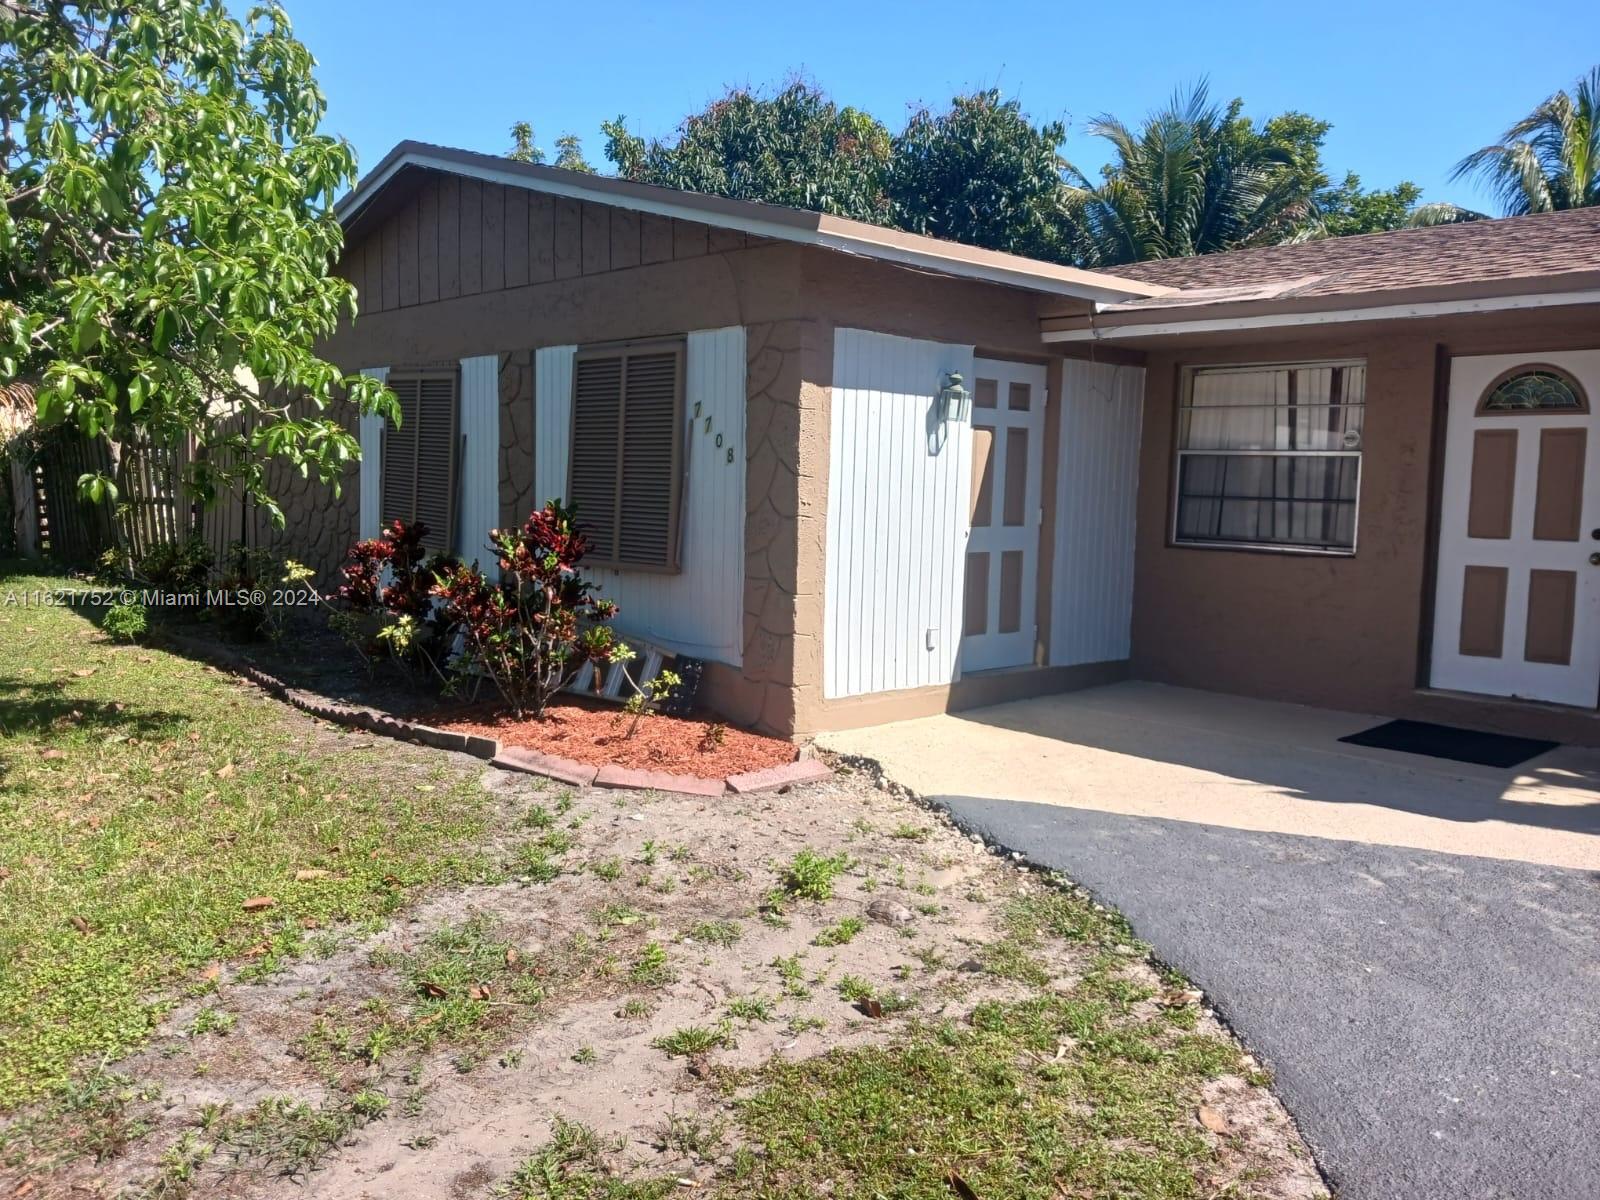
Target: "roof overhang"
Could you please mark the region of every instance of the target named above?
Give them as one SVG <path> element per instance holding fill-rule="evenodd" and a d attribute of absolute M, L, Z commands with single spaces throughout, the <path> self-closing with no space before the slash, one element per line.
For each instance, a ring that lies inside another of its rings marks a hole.
<path fill-rule="evenodd" d="M 764 238 L 816 246 L 940 274 L 1095 302 L 1110 303 L 1170 294 L 1174 289 L 894 230 L 826 214 L 637 183 L 416 142 L 402 142 L 334 206 L 336 214 L 348 233 L 358 225 L 364 212 L 395 177 L 410 168 L 440 171 L 538 192 L 736 230 Z"/>
<path fill-rule="evenodd" d="M 1378 293 L 1365 300 L 1349 296 L 1331 297 L 1318 306 L 1279 307 L 1224 305 L 1190 307 L 1117 309 L 1098 303 L 1092 316 L 1045 318 L 1041 323 L 1041 339 L 1046 343 L 1116 342 L 1191 334 L 1240 332 L 1414 319 L 1600 304 L 1600 275 L 1577 272 L 1566 287 L 1553 290 L 1476 295 L 1461 294 L 1421 298 Z"/>

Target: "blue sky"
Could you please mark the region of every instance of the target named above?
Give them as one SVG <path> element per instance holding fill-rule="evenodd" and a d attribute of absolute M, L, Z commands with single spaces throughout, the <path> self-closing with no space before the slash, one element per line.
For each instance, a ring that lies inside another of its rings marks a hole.
<path fill-rule="evenodd" d="M 579 133 L 591 160 L 604 167 L 600 121 L 625 113 L 636 132 L 661 136 L 731 84 L 767 86 L 800 71 L 839 101 L 867 109 L 897 130 L 912 102 L 942 107 L 954 93 L 992 85 L 1019 99 L 1035 118 L 1068 120 L 1067 157 L 1094 175 L 1105 160 L 1104 144 L 1083 134 L 1084 121 L 1104 111 L 1132 121 L 1160 103 L 1178 85 L 1208 75 L 1216 97 L 1242 96 L 1254 117 L 1297 108 L 1334 123 L 1323 155 L 1332 175 L 1355 169 L 1369 187 L 1411 178 L 1432 198 L 1482 206 L 1488 200 L 1469 184 L 1448 182 L 1449 167 L 1600 59 L 1600 18 L 1592 0 L 1542 0 L 1536 20 L 1525 4 L 1465 0 L 1447 6 L 1413 4 L 1153 3 L 1143 0 L 1104 4 L 818 2 L 544 3 L 510 0 L 285 0 L 299 35 L 313 49 L 330 106 L 327 128 L 351 139 L 368 169 L 398 140 L 413 138 L 489 152 L 505 151 L 511 122 L 528 118 L 547 151 L 561 132 Z"/>

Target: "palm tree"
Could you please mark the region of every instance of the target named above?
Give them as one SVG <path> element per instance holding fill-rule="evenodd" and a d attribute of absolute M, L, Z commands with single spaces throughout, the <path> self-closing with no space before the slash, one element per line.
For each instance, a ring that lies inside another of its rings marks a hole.
<path fill-rule="evenodd" d="M 1175 93 L 1167 107 L 1151 115 L 1137 131 L 1108 115 L 1089 122 L 1089 132 L 1111 141 L 1116 158 L 1097 185 L 1071 164 L 1064 168 L 1079 257 L 1089 265 L 1105 265 L 1156 258 L 1175 257 L 1288 240 L 1307 232 L 1315 223 L 1315 188 L 1324 181 L 1314 163 L 1306 164 L 1292 149 L 1261 134 L 1241 112 L 1239 100 L 1224 108 L 1210 101 L 1204 80 L 1188 91 Z"/>
<path fill-rule="evenodd" d="M 1572 93 L 1558 91 L 1506 131 L 1498 143 L 1484 147 L 1463 158 L 1452 171 L 1453 180 L 1475 175 L 1487 183 L 1506 215 L 1521 215 L 1600 205 L 1600 68 L 1600 64 L 1578 79 Z M 1412 217 L 1415 224 L 1435 224 L 1482 218 L 1486 215 L 1446 203 L 1421 206 Z"/>

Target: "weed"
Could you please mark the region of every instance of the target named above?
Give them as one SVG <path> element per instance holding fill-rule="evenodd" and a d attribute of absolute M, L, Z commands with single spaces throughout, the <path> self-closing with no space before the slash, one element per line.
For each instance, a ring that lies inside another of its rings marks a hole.
<path fill-rule="evenodd" d="M 771 998 L 757 995 L 732 998 L 727 1007 L 727 1011 L 730 1017 L 750 1022 L 766 1022 L 773 1018 L 776 1004 Z"/>
<path fill-rule="evenodd" d="M 670 1057 L 690 1057 L 706 1053 L 715 1048 L 733 1048 L 736 1044 L 729 1024 L 725 1021 L 713 1027 L 689 1026 L 683 1027 L 652 1041 L 651 1045 L 663 1051 Z"/>
<path fill-rule="evenodd" d="M 808 848 L 798 852 L 781 874 L 781 884 L 785 893 L 794 898 L 822 901 L 832 898 L 836 879 L 852 864 L 849 856 L 842 853 L 831 856 L 822 856 Z"/>
<path fill-rule="evenodd" d="M 212 1032 L 226 1035 L 235 1027 L 236 1019 L 233 1014 L 207 1005 L 197 1011 L 190 1028 L 190 1033 L 197 1036 Z"/>
<path fill-rule="evenodd" d="M 629 972 L 629 980 L 636 984 L 651 987 L 661 987 L 676 979 L 676 973 L 668 963 L 666 951 L 659 942 L 651 941 L 644 946 Z"/>
<path fill-rule="evenodd" d="M 864 920 L 858 917 L 848 917 L 820 931 L 813 940 L 813 944 L 826 947 L 841 946 L 849 943 L 866 928 Z"/>
<path fill-rule="evenodd" d="M 714 1157 L 726 1141 L 727 1121 L 720 1119 L 706 1120 L 693 1115 L 672 1113 L 659 1129 L 655 1143 L 658 1149 L 692 1156 L 704 1160 Z"/>
<path fill-rule="evenodd" d="M 696 942 L 727 948 L 736 944 L 743 937 L 743 930 L 737 922 L 726 920 L 715 920 L 700 922 L 690 930 L 689 937 Z"/>
<path fill-rule="evenodd" d="M 837 989 L 841 997 L 853 1003 L 858 1003 L 873 998 L 875 993 L 873 987 L 864 980 L 855 975 L 847 974 L 838 981 Z"/>

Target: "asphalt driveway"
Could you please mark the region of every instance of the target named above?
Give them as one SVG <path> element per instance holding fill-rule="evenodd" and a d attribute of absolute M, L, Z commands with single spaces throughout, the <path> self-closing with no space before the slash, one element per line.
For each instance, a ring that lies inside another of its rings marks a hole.
<path fill-rule="evenodd" d="M 1246 1043 L 1274 1072 L 1277 1088 L 1340 1196 L 1349 1200 L 1561 1200 L 1600 1195 L 1600 875 L 1591 872 L 1002 800 L 937 796 L 963 826 L 1072 877 L 1125 914 L 1160 957 L 1195 979 Z"/>
<path fill-rule="evenodd" d="M 1563 1200 L 1600 1195 L 1600 754 L 1566 748 L 1506 771 L 1346 746 L 1337 739 L 1375 719 L 1136 684 L 824 736 L 823 746 L 877 760 L 889 775 L 947 808 L 963 826 L 1076 880 L 1125 913 L 1161 958 L 1187 973 L 1275 1076 L 1277 1087 L 1341 1200 Z"/>

